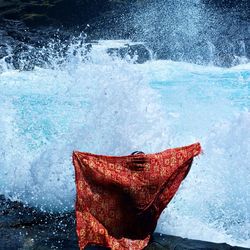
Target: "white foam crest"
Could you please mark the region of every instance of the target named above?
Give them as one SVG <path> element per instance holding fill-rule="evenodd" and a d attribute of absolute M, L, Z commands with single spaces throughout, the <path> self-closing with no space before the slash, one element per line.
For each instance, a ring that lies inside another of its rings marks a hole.
<path fill-rule="evenodd" d="M 148 79 L 128 61 L 108 56 L 104 50 L 98 50 L 94 49 L 88 56 L 88 60 L 84 61 L 75 54 L 67 58 L 62 65 L 52 69 L 36 69 L 31 72 L 25 72 L 9 71 L 2 74 L 1 79 L 1 88 L 9 99 L 6 109 L 14 113 L 9 115 L 13 124 L 1 128 L 4 134 L 13 133 L 9 136 L 15 145 L 13 152 L 20 152 L 22 158 L 17 165 L 6 142 L 2 148 L 3 153 L 9 157 L 5 163 L 9 176 L 1 187 L 1 193 L 18 197 L 29 204 L 45 210 L 64 210 L 73 209 L 75 193 L 74 178 L 74 173 L 71 161 L 72 150 L 92 151 L 90 152 L 115 155 L 128 154 L 135 150 L 154 151 L 165 148 L 168 143 L 167 125 L 160 107 L 157 103 L 157 94 L 150 88 Z M 16 182 L 15 175 L 10 171 L 17 168 L 21 183 L 27 183 L 24 189 L 21 185 L 11 186 L 7 183 Z M 12 127 L 19 128 L 13 132 Z M 1 176 L 5 175 L 1 169 Z"/>
<path fill-rule="evenodd" d="M 161 217 L 158 226 L 158 231 L 169 234 L 177 234 L 184 237 L 209 241 L 220 242 L 226 242 L 233 245 L 239 245 L 249 247 L 249 242 L 250 232 L 249 228 L 250 222 L 250 186 L 249 182 L 250 174 L 250 168 L 249 164 L 250 154 L 250 133 L 249 129 L 250 123 L 250 112 L 243 112 L 232 121 L 225 121 L 216 125 L 212 130 L 208 131 L 207 135 L 202 138 L 202 143 L 204 151 L 204 155 L 198 160 L 199 164 L 194 165 L 188 177 L 182 186 L 177 195 Z"/>

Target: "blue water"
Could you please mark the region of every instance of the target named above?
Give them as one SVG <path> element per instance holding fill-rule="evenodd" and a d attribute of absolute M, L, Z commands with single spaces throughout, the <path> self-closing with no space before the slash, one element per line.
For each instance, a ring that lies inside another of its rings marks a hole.
<path fill-rule="evenodd" d="M 250 63 L 227 69 L 210 66 L 201 66 L 180 62 L 151 60 L 143 64 L 135 64 L 133 58 L 122 59 L 105 53 L 107 48 L 124 46 L 125 41 L 99 41 L 88 55 L 88 60 L 83 60 L 81 48 L 75 53 L 69 53 L 64 63 L 58 64 L 58 58 L 53 59 L 45 68 L 36 68 L 32 71 L 17 71 L 1 60 L 0 92 L 0 193 L 46 211 L 67 211 L 73 209 L 75 195 L 74 172 L 71 162 L 71 154 L 73 150 L 88 151 L 96 153 L 114 155 L 125 155 L 137 150 L 152 152 L 200 141 L 205 153 L 196 159 L 191 171 L 174 199 L 162 215 L 157 226 L 157 231 L 191 238 L 235 244 L 250 247 L 250 164 L 250 112 Z"/>

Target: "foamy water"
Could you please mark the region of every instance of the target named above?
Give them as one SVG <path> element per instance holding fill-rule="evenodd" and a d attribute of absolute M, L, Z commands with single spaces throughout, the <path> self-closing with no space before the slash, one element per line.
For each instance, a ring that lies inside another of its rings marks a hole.
<path fill-rule="evenodd" d="M 71 162 L 71 154 L 73 150 L 87 151 L 95 153 L 114 155 L 126 155 L 136 150 L 147 152 L 156 152 L 166 148 L 184 145 L 198 141 L 202 143 L 204 154 L 195 160 L 191 171 L 175 197 L 161 216 L 156 231 L 192 238 L 234 244 L 250 247 L 250 188 L 249 184 L 250 174 L 250 115 L 249 110 L 250 64 L 241 65 L 233 68 L 227 69 L 176 62 L 151 60 L 143 64 L 135 64 L 131 58 L 122 59 L 118 57 L 110 56 L 106 53 L 106 48 L 123 46 L 124 42 L 103 41 L 94 45 L 92 50 L 83 61 L 82 53 L 84 49 L 70 50 L 67 58 L 58 64 L 58 58 L 51 59 L 52 63 L 43 68 L 36 68 L 31 71 L 17 71 L 1 60 L 0 90 L 0 193 L 47 211 L 67 211 L 73 209 L 75 196 L 74 171 Z"/>

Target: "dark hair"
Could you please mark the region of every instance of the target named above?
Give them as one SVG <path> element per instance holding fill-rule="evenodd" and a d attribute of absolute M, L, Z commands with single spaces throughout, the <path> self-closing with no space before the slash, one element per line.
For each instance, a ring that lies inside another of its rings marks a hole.
<path fill-rule="evenodd" d="M 144 152 L 140 151 L 133 151 L 135 152 L 131 153 L 131 155 L 142 154 L 146 154 Z"/>

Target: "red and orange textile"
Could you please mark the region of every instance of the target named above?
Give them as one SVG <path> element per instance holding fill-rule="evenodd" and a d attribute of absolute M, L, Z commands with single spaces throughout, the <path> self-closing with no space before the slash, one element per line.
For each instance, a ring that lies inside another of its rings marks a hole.
<path fill-rule="evenodd" d="M 76 186 L 77 190 L 76 203 L 76 220 L 77 224 L 76 228 L 78 239 L 80 249 L 84 249 L 86 245 L 99 245 L 107 247 L 113 250 L 139 250 L 144 248 L 148 243 L 151 235 L 154 231 L 159 217 L 161 213 L 176 193 L 182 181 L 186 176 L 192 164 L 193 158 L 201 152 L 201 147 L 199 142 L 188 146 L 173 149 L 169 149 L 159 153 L 151 154 L 142 154 L 123 156 L 112 156 L 98 155 L 81 152 L 73 152 L 73 162 L 75 169 Z"/>

